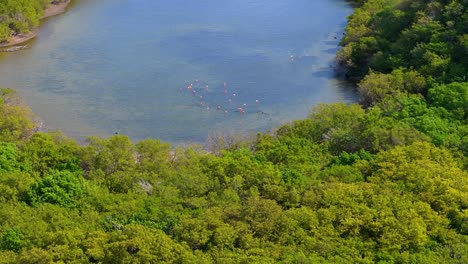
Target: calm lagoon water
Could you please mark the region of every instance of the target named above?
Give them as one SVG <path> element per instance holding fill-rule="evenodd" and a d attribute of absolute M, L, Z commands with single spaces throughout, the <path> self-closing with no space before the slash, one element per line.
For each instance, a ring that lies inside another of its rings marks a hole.
<path fill-rule="evenodd" d="M 312 107 L 320 102 L 354 101 L 354 94 L 345 82 L 335 79 L 332 67 L 337 45 L 352 8 L 343 0 L 298 0 L 282 1 L 248 0 L 218 1 L 158 0 L 75 0 L 67 13 L 47 20 L 43 23 L 39 37 L 28 44 L 28 49 L 12 53 L 0 53 L 0 86 L 13 88 L 19 91 L 25 101 L 44 122 L 47 129 L 59 129 L 69 136 L 82 139 L 90 135 L 108 136 L 116 132 L 129 135 L 134 141 L 150 137 L 157 138 L 177 144 L 187 142 L 204 142 L 208 135 L 215 132 L 244 133 L 268 130 L 288 121 L 306 117 Z"/>

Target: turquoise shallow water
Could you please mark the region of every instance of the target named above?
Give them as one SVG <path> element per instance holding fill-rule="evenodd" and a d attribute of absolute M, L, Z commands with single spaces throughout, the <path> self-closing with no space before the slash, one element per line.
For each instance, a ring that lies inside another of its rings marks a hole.
<path fill-rule="evenodd" d="M 226 2 L 212 0 L 198 1 L 177 0 L 167 1 L 123 0 L 76 0 L 67 13 L 47 20 L 43 23 L 39 37 L 28 44 L 28 49 L 12 53 L 0 53 L 0 86 L 16 88 L 36 114 L 43 119 L 47 129 L 61 129 L 65 134 L 80 139 L 90 135 L 109 135 L 115 132 L 128 135 L 134 140 L 152 137 L 178 144 L 186 142 L 203 142 L 209 134 L 214 132 L 243 133 L 268 130 L 288 121 L 305 117 L 313 105 L 321 102 L 354 101 L 354 94 L 344 82 L 336 79 L 331 67 L 346 20 L 353 9 L 342 0 L 295 0 L 289 1 L 235 0 Z"/>

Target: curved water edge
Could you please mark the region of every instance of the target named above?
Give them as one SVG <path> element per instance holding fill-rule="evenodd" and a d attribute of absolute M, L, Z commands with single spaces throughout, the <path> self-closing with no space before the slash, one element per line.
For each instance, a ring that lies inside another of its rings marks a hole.
<path fill-rule="evenodd" d="M 41 34 L 29 43 L 29 49 L 0 55 L 1 85 L 16 88 L 36 114 L 43 118 L 47 128 L 62 130 L 67 135 L 80 139 L 90 135 L 110 135 L 116 132 L 128 135 L 134 140 L 152 137 L 175 143 L 192 142 L 203 142 L 210 133 L 248 133 L 256 131 L 266 131 L 290 120 L 304 118 L 312 106 L 320 102 L 355 101 L 354 93 L 347 82 L 336 78 L 333 65 L 338 43 L 352 7 L 343 1 L 314 1 L 298 0 L 287 3 L 273 3 L 258 0 L 239 3 L 219 3 L 213 0 L 202 3 L 188 3 L 178 0 L 167 3 L 148 3 L 142 0 L 105 0 L 101 1 L 82 0 L 74 1 L 66 16 L 52 17 L 43 23 Z M 191 83 L 196 92 L 186 90 Z"/>
<path fill-rule="evenodd" d="M 13 39 L 6 43 L 0 43 L 0 48 L 8 48 L 0 51 L 5 51 L 7 52 L 19 50 L 14 47 L 18 45 L 25 44 L 38 35 L 40 31 L 40 25 L 39 27 L 31 29 L 30 33 L 22 34 L 15 36 L 11 38 Z M 44 15 L 41 18 L 41 20 L 64 13 L 67 9 L 68 6 L 71 2 L 71 0 L 66 0 L 65 2 L 61 2 L 57 4 L 50 4 L 48 8 L 44 11 Z M 19 47 L 27 47 L 27 45 L 23 45 Z"/>

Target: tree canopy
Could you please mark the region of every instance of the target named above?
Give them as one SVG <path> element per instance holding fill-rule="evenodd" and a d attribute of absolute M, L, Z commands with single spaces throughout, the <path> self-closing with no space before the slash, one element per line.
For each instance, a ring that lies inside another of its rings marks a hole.
<path fill-rule="evenodd" d="M 0 3 L 0 43 L 3 42 L 8 41 L 11 36 L 29 32 L 33 28 L 39 26 L 39 21 L 43 14 L 45 9 L 51 2 L 50 0 L 2 0 Z"/>

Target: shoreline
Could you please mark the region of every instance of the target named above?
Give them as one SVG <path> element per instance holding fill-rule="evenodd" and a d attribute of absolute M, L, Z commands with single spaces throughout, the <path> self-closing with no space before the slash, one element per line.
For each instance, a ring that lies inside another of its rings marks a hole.
<path fill-rule="evenodd" d="M 40 30 L 40 26 L 38 26 L 30 31 L 29 33 L 24 34 L 20 34 L 16 36 L 13 36 L 10 41 L 6 43 L 0 44 L 0 48 L 2 48 L 14 46 L 25 43 L 26 42 L 34 38 L 39 34 Z M 60 4 L 50 4 L 45 10 L 44 14 L 40 19 L 42 20 L 46 18 L 58 15 L 63 13 L 67 10 L 66 9 L 71 2 L 71 0 L 67 0 L 67 1 L 59 3 Z"/>

